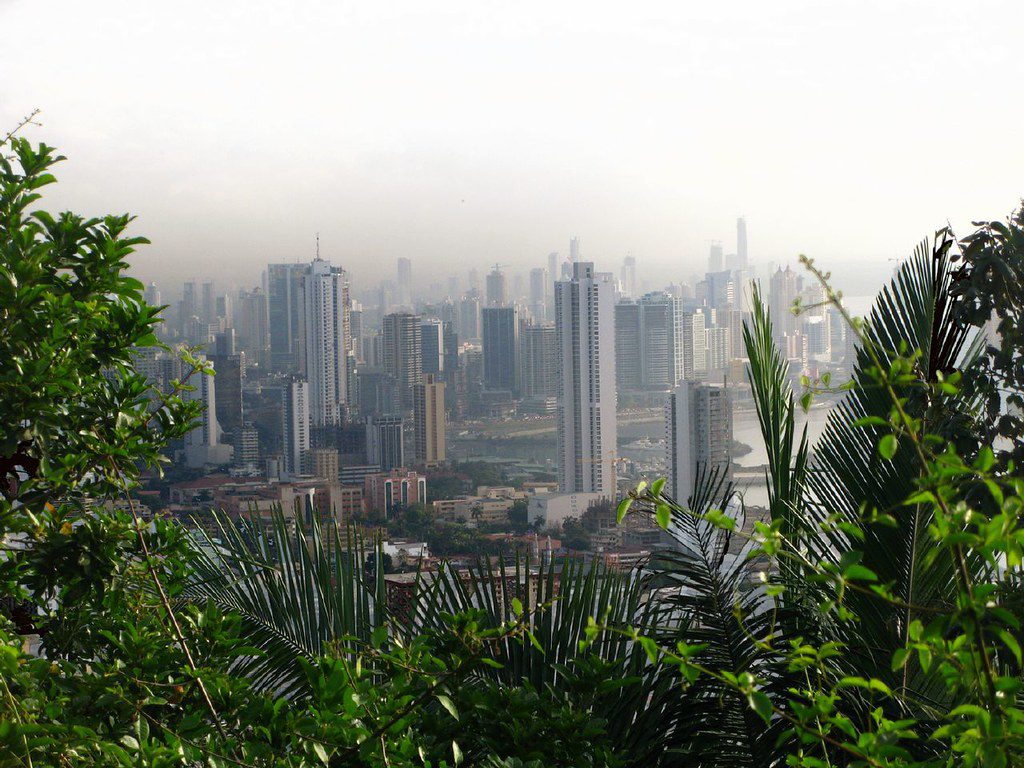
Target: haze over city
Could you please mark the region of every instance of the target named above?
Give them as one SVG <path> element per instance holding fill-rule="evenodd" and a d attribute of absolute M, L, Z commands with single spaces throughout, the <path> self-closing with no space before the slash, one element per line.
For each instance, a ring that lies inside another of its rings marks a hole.
<path fill-rule="evenodd" d="M 499 262 L 524 271 L 578 234 L 585 257 L 610 270 L 631 252 L 642 275 L 677 282 L 704 271 L 710 241 L 723 240 L 730 251 L 737 215 L 749 221 L 751 257 L 765 263 L 791 263 L 801 251 L 821 258 L 851 293 L 870 293 L 919 239 L 948 221 L 964 231 L 971 220 L 1006 211 L 1016 202 L 1024 166 L 1019 140 L 1024 108 L 1014 94 L 1022 73 L 1018 36 L 1024 13 L 1017 3 L 654 3 L 615 8 L 587 3 L 451 3 L 440 9 L 409 2 L 363 4 L 238 2 L 164 4 L 41 2 L 0 2 L 0 29 L 27 29 L 39 20 L 46 32 L 6 35 L 0 50 L 0 125 L 8 126 L 37 106 L 44 127 L 28 132 L 69 154 L 53 203 L 85 212 L 130 211 L 140 217 L 136 228 L 154 241 L 137 259 L 137 275 L 169 285 L 187 277 L 211 277 L 227 285 L 256 285 L 267 262 L 311 259 L 318 231 L 324 255 L 351 272 L 354 286 L 373 284 L 394 270 L 395 258 L 411 258 L 418 273 L 453 274 Z"/>

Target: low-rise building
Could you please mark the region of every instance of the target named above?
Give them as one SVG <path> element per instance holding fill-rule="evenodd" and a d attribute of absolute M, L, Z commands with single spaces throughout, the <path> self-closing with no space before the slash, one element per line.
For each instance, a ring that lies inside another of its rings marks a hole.
<path fill-rule="evenodd" d="M 397 469 L 389 472 L 369 475 L 364 479 L 364 507 L 368 513 L 391 517 L 397 510 L 413 504 L 426 503 L 426 477 L 411 470 Z"/>

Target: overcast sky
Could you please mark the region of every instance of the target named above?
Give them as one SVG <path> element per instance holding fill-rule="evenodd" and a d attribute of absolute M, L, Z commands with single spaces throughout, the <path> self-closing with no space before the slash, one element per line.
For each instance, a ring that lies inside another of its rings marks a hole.
<path fill-rule="evenodd" d="M 397 256 L 412 257 L 416 276 L 440 275 L 499 262 L 524 267 L 541 264 L 549 250 L 567 251 L 568 236 L 579 234 L 584 256 L 612 269 L 631 251 L 643 276 L 680 280 L 703 268 L 710 240 L 735 250 L 735 217 L 747 216 L 752 258 L 782 263 L 805 251 L 849 276 L 882 273 L 920 238 L 949 221 L 963 231 L 973 218 L 1004 218 L 1024 194 L 1024 2 L 758 0 L 750 2 L 430 2 L 421 0 L 341 2 L 0 0 L 0 128 L 38 106 L 43 124 L 28 135 L 58 146 L 67 157 L 51 204 L 88 213 L 131 211 L 139 216 L 137 230 L 154 240 L 136 266 L 141 277 L 170 283 L 211 274 L 229 285 L 254 284 L 265 262 L 311 257 L 318 230 L 323 253 L 364 283 L 393 275 Z"/>

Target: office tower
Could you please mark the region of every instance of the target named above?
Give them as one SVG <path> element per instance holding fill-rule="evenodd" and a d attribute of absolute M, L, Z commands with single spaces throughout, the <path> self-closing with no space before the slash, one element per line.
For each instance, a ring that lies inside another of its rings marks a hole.
<path fill-rule="evenodd" d="M 459 338 L 454 324 L 451 320 L 443 322 L 443 362 L 442 379 L 445 384 L 445 400 L 446 410 L 452 413 L 458 413 L 458 394 L 461 383 L 461 370 L 459 354 Z"/>
<path fill-rule="evenodd" d="M 732 358 L 731 347 L 731 330 L 727 327 L 718 326 L 705 329 L 706 345 L 706 367 L 708 371 L 723 371 L 727 369 Z"/>
<path fill-rule="evenodd" d="M 254 472 L 258 470 L 260 458 L 259 441 L 259 433 L 255 425 L 251 422 L 244 422 L 239 434 L 234 454 L 235 465 L 248 472 Z"/>
<path fill-rule="evenodd" d="M 229 328 L 223 331 L 220 331 L 214 334 L 214 355 L 219 358 L 237 354 L 236 334 L 234 328 Z"/>
<path fill-rule="evenodd" d="M 189 338 L 192 320 L 196 315 L 197 311 L 196 290 L 196 285 L 194 281 L 186 281 L 183 285 L 182 298 L 178 304 L 178 327 L 180 332 L 185 338 Z"/>
<path fill-rule="evenodd" d="M 351 350 L 354 354 L 357 362 L 364 362 L 363 337 L 364 315 L 363 311 L 356 302 L 351 302 L 352 306 L 349 312 L 349 322 Z"/>
<path fill-rule="evenodd" d="M 222 294 L 215 297 L 214 308 L 215 320 L 225 329 L 233 327 L 234 323 L 233 306 L 231 295 Z"/>
<path fill-rule="evenodd" d="M 374 416 L 368 420 L 366 433 L 367 451 L 367 463 L 374 466 L 378 466 L 385 471 L 405 466 L 404 449 L 404 421 L 401 416 L 391 415 Z"/>
<path fill-rule="evenodd" d="M 479 294 L 480 288 L 479 274 L 476 268 L 469 269 L 467 280 L 468 290 L 470 293 Z"/>
<path fill-rule="evenodd" d="M 721 272 L 724 268 L 723 248 L 720 242 L 715 241 L 711 243 L 708 264 L 707 272 L 712 273 Z"/>
<path fill-rule="evenodd" d="M 619 393 L 641 389 L 643 385 L 642 352 L 642 307 L 635 301 L 630 300 L 617 303 L 615 307 L 615 336 L 617 389 Z"/>
<path fill-rule="evenodd" d="M 683 365 L 682 376 L 687 380 L 695 380 L 703 377 L 707 370 L 706 361 L 706 350 L 705 317 L 703 313 L 697 312 L 683 312 L 681 316 L 682 336 L 682 353 Z"/>
<path fill-rule="evenodd" d="M 446 457 L 446 433 L 445 384 L 432 374 L 424 374 L 424 382 L 415 386 L 414 418 L 416 462 L 428 466 L 435 466 L 444 462 Z"/>
<path fill-rule="evenodd" d="M 357 372 L 358 408 L 360 416 L 365 417 L 384 414 L 392 414 L 401 410 L 401 404 L 397 385 L 394 378 L 378 368 L 360 367 Z"/>
<path fill-rule="evenodd" d="M 548 272 L 544 267 L 531 269 L 529 279 L 530 283 L 529 298 L 529 305 L 531 316 L 535 322 L 544 322 L 547 318 L 547 314 Z"/>
<path fill-rule="evenodd" d="M 636 261 L 634 256 L 627 255 L 624 260 L 621 272 L 621 291 L 624 296 L 630 298 L 637 298 Z"/>
<path fill-rule="evenodd" d="M 421 340 L 422 372 L 426 374 L 438 374 L 443 371 L 444 359 L 443 325 L 440 320 L 428 319 L 422 322 L 420 328 Z"/>
<path fill-rule="evenodd" d="M 518 313 L 516 307 L 487 307 L 482 310 L 482 343 L 484 374 L 483 385 L 486 390 L 515 392 L 517 388 L 518 324 Z"/>
<path fill-rule="evenodd" d="M 271 363 L 274 370 L 286 373 L 294 373 L 300 370 L 301 355 L 304 342 L 301 331 L 302 284 L 301 279 L 309 265 L 293 263 L 268 264 L 266 275 L 267 289 L 268 321 Z"/>
<path fill-rule="evenodd" d="M 349 349 L 349 292 L 348 277 L 344 270 L 318 258 L 314 260 L 302 278 L 302 291 L 305 375 L 309 384 L 311 421 L 316 426 L 338 424 L 342 421 L 348 400 L 347 392 L 348 388 L 347 354 Z"/>
<path fill-rule="evenodd" d="M 408 313 L 393 313 L 383 317 L 382 336 L 382 354 L 385 372 L 394 379 L 397 387 L 400 407 L 404 409 L 411 409 L 413 405 L 413 387 L 422 381 L 422 351 L 420 331 L 420 316 Z"/>
<path fill-rule="evenodd" d="M 730 477 L 730 449 L 733 433 L 732 407 L 730 393 L 724 386 L 719 386 L 683 381 L 669 395 L 665 412 L 668 477 L 667 488 L 670 497 L 681 504 L 686 504 L 693 491 L 698 474 L 715 470 L 723 471 Z"/>
<path fill-rule="evenodd" d="M 408 258 L 400 257 L 397 261 L 397 273 L 398 303 L 411 308 L 413 303 L 412 288 L 412 269 L 411 262 Z"/>
<path fill-rule="evenodd" d="M 683 375 L 682 301 L 661 291 L 645 295 L 638 301 L 619 302 L 615 309 L 617 381 L 620 391 L 635 389 L 667 389 L 673 387 Z"/>
<path fill-rule="evenodd" d="M 506 275 L 501 271 L 499 266 L 495 265 L 494 269 L 486 276 L 486 302 L 488 307 L 501 307 L 508 305 L 508 293 Z"/>
<path fill-rule="evenodd" d="M 207 281 L 202 284 L 201 303 L 198 314 L 205 322 L 211 323 L 216 319 L 215 302 L 215 290 L 213 282 Z"/>
<path fill-rule="evenodd" d="M 786 337 L 796 332 L 797 328 L 797 318 L 792 312 L 793 305 L 800 291 L 798 277 L 788 265 L 785 270 L 778 268 L 771 278 L 769 288 L 769 310 L 776 340 L 781 345 Z"/>
<path fill-rule="evenodd" d="M 287 477 L 301 475 L 303 458 L 310 447 L 310 395 L 308 382 L 301 377 L 291 376 L 282 383 L 282 440 L 284 472 Z"/>
<path fill-rule="evenodd" d="M 215 378 L 213 374 L 197 373 L 188 382 L 194 389 L 182 393 L 183 399 L 190 401 L 200 401 L 203 407 L 199 425 L 188 433 L 184 439 L 186 463 L 191 468 L 198 468 L 209 465 L 220 465 L 230 462 L 232 453 L 231 446 L 221 444 L 220 428 L 217 418 L 217 403 Z"/>
<path fill-rule="evenodd" d="M 559 354 L 560 401 L 558 407 L 558 452 L 560 489 L 564 492 L 592 492 L 615 496 L 615 459 L 617 432 L 615 374 L 614 280 L 611 274 L 595 273 L 592 262 L 573 263 L 573 279 L 557 283 L 555 293 L 556 335 Z"/>
<path fill-rule="evenodd" d="M 734 272 L 730 270 L 707 273 L 703 282 L 704 300 L 707 306 L 719 310 L 738 308 L 736 291 L 737 287 Z"/>
<path fill-rule="evenodd" d="M 252 363 L 262 368 L 269 364 L 270 343 L 266 294 L 258 288 L 251 291 L 243 291 L 239 296 L 237 304 L 236 321 L 237 342 L 240 349 L 246 352 L 247 363 Z"/>
<path fill-rule="evenodd" d="M 219 427 L 228 435 L 233 446 L 238 441 L 243 422 L 242 382 L 244 378 L 244 359 L 241 355 L 229 353 L 223 355 L 219 354 L 213 358 L 216 371 L 216 388 L 217 392 L 216 403 L 216 410 Z"/>
<path fill-rule="evenodd" d="M 162 306 L 161 293 L 156 283 L 151 281 L 144 291 L 144 300 L 149 306 L 158 307 Z"/>
<path fill-rule="evenodd" d="M 475 341 L 480 339 L 480 302 L 476 296 L 468 295 L 461 299 L 459 306 L 459 319 L 458 334 L 461 339 L 469 341 Z"/>
<path fill-rule="evenodd" d="M 523 398 L 557 398 L 558 386 L 558 350 L 555 324 L 524 323 L 520 330 L 520 392 Z"/>
<path fill-rule="evenodd" d="M 578 236 L 573 236 L 570 238 L 569 255 L 569 261 L 573 264 L 578 263 L 580 256 L 580 241 Z"/>
<path fill-rule="evenodd" d="M 559 259 L 559 252 L 551 252 L 548 256 L 545 300 L 547 304 L 546 311 L 546 317 L 549 319 L 553 318 L 554 298 L 554 283 L 561 278 Z"/>
<path fill-rule="evenodd" d="M 737 260 L 739 269 L 746 269 L 748 266 L 748 248 L 746 223 L 744 217 L 737 218 Z"/>

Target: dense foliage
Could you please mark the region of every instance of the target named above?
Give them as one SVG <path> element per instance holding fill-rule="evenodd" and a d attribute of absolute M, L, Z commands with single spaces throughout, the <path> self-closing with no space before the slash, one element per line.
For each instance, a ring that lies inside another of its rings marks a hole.
<path fill-rule="evenodd" d="M 618 510 L 652 514 L 676 542 L 642 573 L 614 574 L 597 564 L 482 561 L 467 572 L 449 568 L 403 582 L 386 581 L 382 553 L 334 526 L 303 525 L 280 514 L 265 525 L 214 517 L 216 536 L 139 518 L 130 496 L 142 469 L 161 467 L 168 443 L 186 433 L 199 413 L 187 397 L 189 376 L 158 392 L 133 368 L 132 348 L 155 345 L 159 308 L 145 306 L 140 283 L 125 276 L 127 258 L 143 240 L 126 235 L 129 217 L 84 218 L 33 210 L 58 158 L 52 150 L 9 135 L 0 149 L 0 506 L 0 765 L 489 766 L 747 765 L 1006 766 L 1024 761 L 1022 592 L 1021 455 L 1020 283 L 1024 219 L 983 225 L 961 243 L 944 231 L 903 265 L 865 323 L 846 318 L 860 340 L 857 369 L 814 452 L 797 426 L 799 406 L 761 301 L 746 332 L 751 384 L 768 455 L 769 518 L 744 527 L 742 500 L 713 472 L 684 503 L 664 497 L 662 480 L 636 489 Z M 983 340 L 977 334 L 994 317 L 1001 333 Z M 416 531 L 430 523 L 412 514 L 400 524 Z M 831 384 L 809 381 L 804 403 Z M 806 263 L 837 305 L 827 277 Z M 40 635 L 39 652 L 25 647 L 24 636 Z M 186 369 L 197 374 L 200 364 L 186 351 Z"/>

